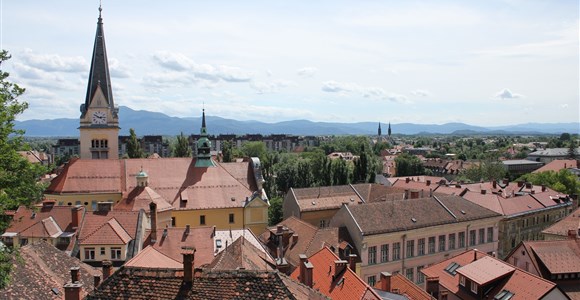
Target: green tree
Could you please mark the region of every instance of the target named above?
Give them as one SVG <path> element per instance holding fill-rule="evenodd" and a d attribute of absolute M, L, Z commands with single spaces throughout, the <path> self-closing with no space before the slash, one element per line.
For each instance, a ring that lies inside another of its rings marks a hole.
<path fill-rule="evenodd" d="M 192 155 L 192 151 L 190 146 L 189 145 L 188 138 L 182 134 L 184 133 L 182 131 L 181 134 L 178 136 L 173 148 L 173 157 L 191 157 Z"/>
<path fill-rule="evenodd" d="M 351 182 L 350 177 L 351 179 L 351 171 L 346 161 L 341 159 L 334 159 L 331 163 L 332 175 L 333 181 L 332 185 L 345 185 Z"/>
<path fill-rule="evenodd" d="M 232 162 L 234 158 L 233 153 L 233 146 L 231 141 L 224 141 L 222 145 L 222 156 L 223 162 Z"/>
<path fill-rule="evenodd" d="M 570 133 L 562 133 L 560 136 L 560 141 L 567 141 L 571 139 L 571 137 Z"/>
<path fill-rule="evenodd" d="M 143 151 L 141 147 L 140 141 L 139 141 L 133 128 L 130 128 L 130 136 L 129 140 L 127 144 L 127 154 L 129 158 L 141 158 L 145 156 Z"/>
<path fill-rule="evenodd" d="M 570 195 L 573 194 L 580 194 L 580 181 L 578 181 L 576 176 L 573 173 L 566 169 L 563 169 L 557 172 L 551 171 L 542 172 L 538 173 L 530 173 L 522 176 L 517 180 L 523 180 L 527 182 L 530 182 L 535 185 L 545 185 L 559 192 L 565 193 Z"/>
<path fill-rule="evenodd" d="M 269 226 L 273 226 L 273 225 L 277 224 L 283 220 L 283 198 L 279 197 L 274 197 L 270 199 L 270 207 L 268 211 L 268 220 Z"/>
<path fill-rule="evenodd" d="M 484 180 L 482 181 L 498 180 L 504 178 L 507 174 L 506 170 L 502 163 L 495 161 L 480 161 L 478 165 L 472 167 L 464 170 L 459 176 L 458 179 L 470 181 L 474 182 Z"/>
<path fill-rule="evenodd" d="M 576 149 L 576 144 L 574 139 L 570 139 L 569 144 L 568 151 L 568 155 L 567 153 L 568 158 L 572 159 L 576 159 L 577 155 L 578 155 Z"/>
<path fill-rule="evenodd" d="M 253 142 L 249 142 L 245 143 L 242 147 L 242 151 L 246 157 L 257 157 L 262 158 L 267 152 L 266 146 L 264 142 L 259 141 L 255 141 Z"/>
<path fill-rule="evenodd" d="M 416 156 L 405 153 L 400 155 L 395 158 L 396 170 L 396 176 L 399 177 L 403 176 L 407 176 L 424 175 L 424 169 L 421 160 Z"/>

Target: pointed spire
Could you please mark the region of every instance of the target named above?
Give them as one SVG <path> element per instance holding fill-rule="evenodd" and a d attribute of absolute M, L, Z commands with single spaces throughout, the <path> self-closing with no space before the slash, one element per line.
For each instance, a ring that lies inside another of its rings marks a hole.
<path fill-rule="evenodd" d="M 391 134 L 391 125 L 389 121 L 388 130 L 388 135 L 390 138 Z"/>
<path fill-rule="evenodd" d="M 205 109 L 203 109 L 202 112 L 202 127 L 205 128 L 206 126 L 205 113 Z"/>
<path fill-rule="evenodd" d="M 382 133 L 381 127 L 381 123 L 379 121 L 378 130 L 378 136 L 380 137 Z"/>
<path fill-rule="evenodd" d="M 83 114 L 85 113 L 90 104 L 99 85 L 104 95 L 109 107 L 114 111 L 114 103 L 112 93 L 111 83 L 107 57 L 102 19 L 101 13 L 103 8 L 99 4 L 99 14 L 92 57 L 86 96 Z"/>

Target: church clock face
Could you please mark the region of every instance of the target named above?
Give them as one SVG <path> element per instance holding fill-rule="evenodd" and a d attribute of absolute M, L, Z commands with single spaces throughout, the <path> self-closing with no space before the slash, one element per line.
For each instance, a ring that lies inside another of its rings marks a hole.
<path fill-rule="evenodd" d="M 95 124 L 106 124 L 107 122 L 107 116 L 105 112 L 101 111 L 97 111 L 93 113 L 92 118 L 92 123 Z"/>

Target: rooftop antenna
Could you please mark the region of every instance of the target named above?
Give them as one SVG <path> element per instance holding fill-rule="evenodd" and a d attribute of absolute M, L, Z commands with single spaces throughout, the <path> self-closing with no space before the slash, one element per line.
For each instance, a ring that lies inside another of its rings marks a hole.
<path fill-rule="evenodd" d="M 99 10 L 98 8 L 99 12 L 99 19 L 101 19 L 102 5 L 102 1 L 100 0 L 99 3 Z"/>

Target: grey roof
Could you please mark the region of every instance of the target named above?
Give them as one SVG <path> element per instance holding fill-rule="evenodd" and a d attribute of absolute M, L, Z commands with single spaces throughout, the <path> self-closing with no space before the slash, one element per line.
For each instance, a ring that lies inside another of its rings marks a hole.
<path fill-rule="evenodd" d="M 414 199 L 387 201 L 354 206 L 347 206 L 361 229 L 364 235 L 394 232 L 467 221 L 502 216 L 497 213 L 455 195 L 446 196 Z"/>
<path fill-rule="evenodd" d="M 114 112 L 114 104 L 109 70 L 105 42 L 103 26 L 101 15 L 101 8 L 99 8 L 99 15 L 91 63 L 86 97 L 83 114 L 84 114 L 89 106 L 98 86 L 100 85 L 104 95 L 110 107 Z"/>
<path fill-rule="evenodd" d="M 568 148 L 547 148 L 549 149 L 535 151 L 531 153 L 528 154 L 528 156 L 567 156 L 568 154 Z M 580 147 L 579 147 L 575 149 L 578 154 L 580 151 Z"/>
<path fill-rule="evenodd" d="M 501 162 L 505 165 L 543 165 L 543 163 L 529 160 L 522 159 L 520 160 L 507 160 Z"/>

